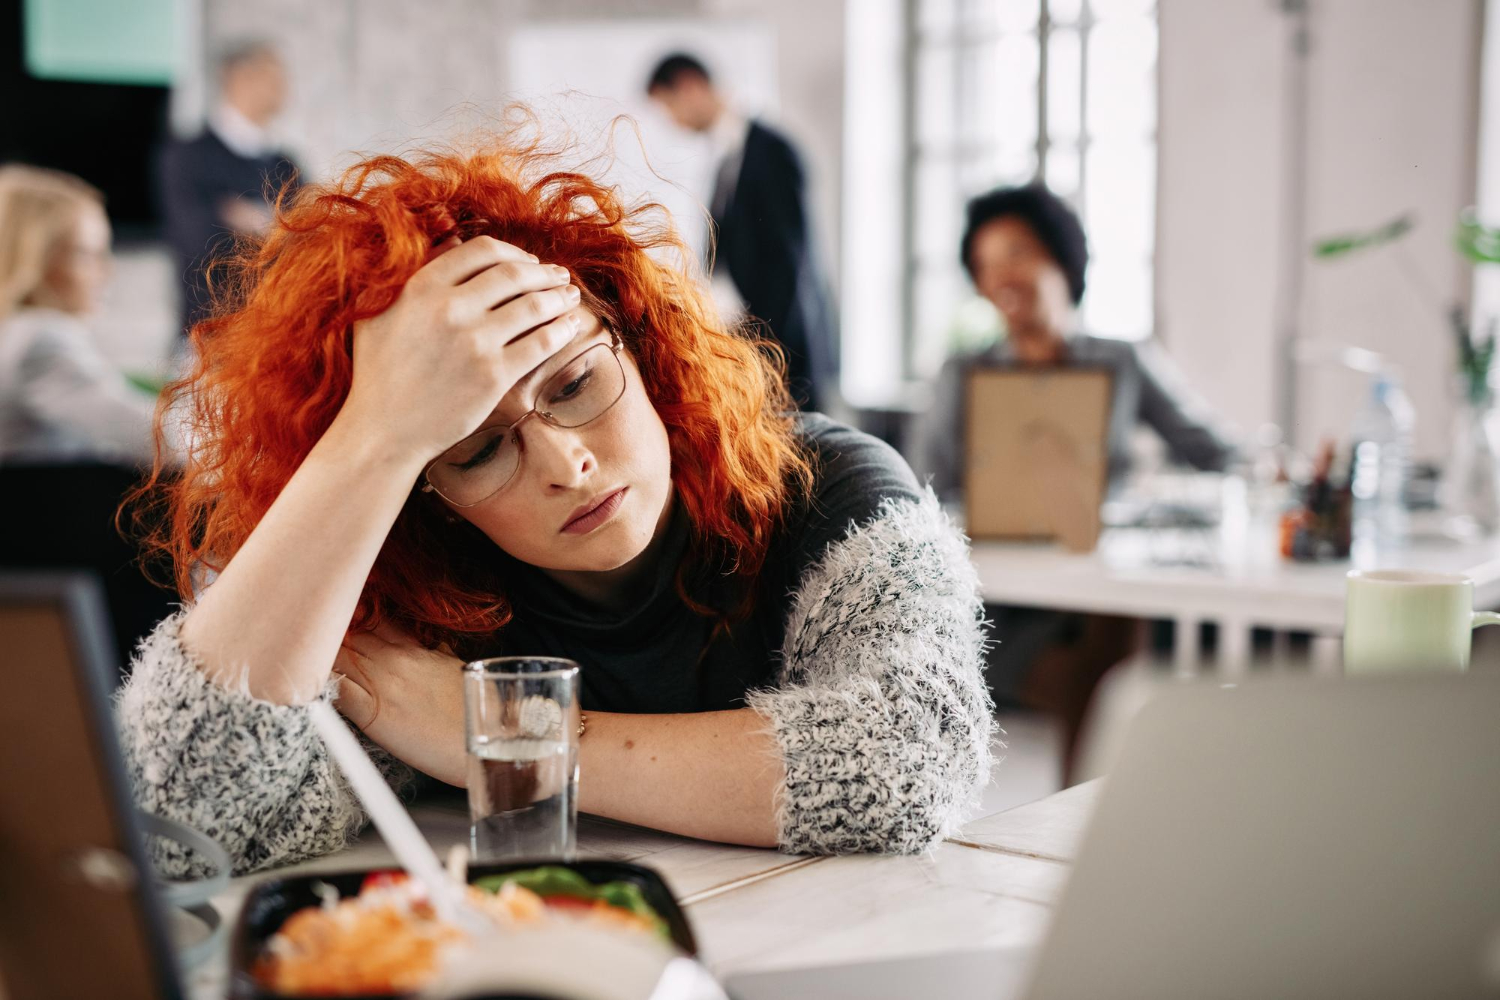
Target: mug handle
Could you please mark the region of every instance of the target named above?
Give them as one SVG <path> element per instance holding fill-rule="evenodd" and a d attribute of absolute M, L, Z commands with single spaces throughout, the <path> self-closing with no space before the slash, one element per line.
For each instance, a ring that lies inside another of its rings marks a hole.
<path fill-rule="evenodd" d="M 1472 616 L 1471 625 L 1471 629 L 1473 629 L 1487 625 L 1491 625 L 1500 624 L 1500 613 L 1492 612 L 1474 612 Z"/>

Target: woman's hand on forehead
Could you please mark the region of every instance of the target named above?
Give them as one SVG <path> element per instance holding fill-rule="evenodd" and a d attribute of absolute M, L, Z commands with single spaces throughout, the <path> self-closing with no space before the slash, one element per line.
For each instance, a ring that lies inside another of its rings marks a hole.
<path fill-rule="evenodd" d="M 480 427 L 513 388 L 573 342 L 586 325 L 580 292 L 566 269 L 542 262 L 524 250 L 486 235 L 458 244 L 441 244 L 432 258 L 412 276 L 396 300 L 385 312 L 355 324 L 353 343 L 353 382 L 339 419 L 355 422 L 361 434 L 376 434 L 384 444 L 426 461 Z"/>

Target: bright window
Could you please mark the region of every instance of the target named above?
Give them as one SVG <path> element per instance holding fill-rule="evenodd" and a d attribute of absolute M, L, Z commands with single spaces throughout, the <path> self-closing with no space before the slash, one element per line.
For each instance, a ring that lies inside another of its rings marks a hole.
<path fill-rule="evenodd" d="M 912 104 L 908 130 L 907 194 L 909 209 L 905 297 L 908 376 L 929 377 L 948 354 L 992 335 L 998 320 L 977 300 L 957 257 L 966 200 L 991 188 L 1041 179 L 1079 212 L 1090 241 L 1091 261 L 1082 312 L 1082 328 L 1097 335 L 1136 339 L 1150 335 L 1154 323 L 1153 268 L 1155 225 L 1157 20 L 1153 0 L 916 0 L 907 6 Z"/>

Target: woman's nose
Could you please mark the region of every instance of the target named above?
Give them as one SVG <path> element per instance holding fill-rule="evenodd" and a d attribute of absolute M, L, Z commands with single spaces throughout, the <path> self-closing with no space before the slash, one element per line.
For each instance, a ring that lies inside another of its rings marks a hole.
<path fill-rule="evenodd" d="M 580 429 L 555 427 L 539 419 L 530 422 L 525 431 L 525 460 L 531 462 L 548 488 L 573 489 L 587 480 L 596 467 L 596 460 L 585 443 Z"/>

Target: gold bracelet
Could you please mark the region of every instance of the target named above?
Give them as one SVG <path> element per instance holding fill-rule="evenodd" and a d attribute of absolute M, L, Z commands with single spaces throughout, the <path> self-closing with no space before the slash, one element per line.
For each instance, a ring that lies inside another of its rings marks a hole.
<path fill-rule="evenodd" d="M 587 727 L 587 715 L 582 713 L 580 715 L 580 721 L 576 735 L 578 739 L 582 739 Z"/>

